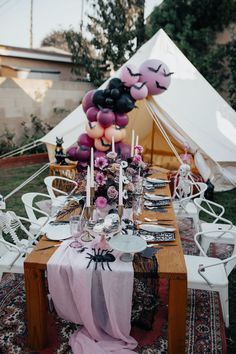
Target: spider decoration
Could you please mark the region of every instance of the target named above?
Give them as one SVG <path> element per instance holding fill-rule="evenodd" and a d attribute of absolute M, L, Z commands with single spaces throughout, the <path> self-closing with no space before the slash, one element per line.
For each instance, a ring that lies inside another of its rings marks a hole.
<path fill-rule="evenodd" d="M 100 247 L 96 252 L 95 248 L 92 248 L 94 254 L 87 253 L 88 257 L 85 258 L 91 259 L 90 260 L 86 268 L 88 269 L 92 261 L 96 262 L 95 263 L 95 270 L 97 270 L 97 264 L 100 263 L 101 263 L 103 271 L 104 270 L 105 270 L 104 266 L 104 262 L 107 262 L 107 266 L 110 271 L 112 271 L 112 269 L 110 267 L 109 262 L 114 262 L 116 258 L 114 258 L 116 257 L 112 254 L 113 250 L 108 250 L 104 249 L 101 251 Z"/>

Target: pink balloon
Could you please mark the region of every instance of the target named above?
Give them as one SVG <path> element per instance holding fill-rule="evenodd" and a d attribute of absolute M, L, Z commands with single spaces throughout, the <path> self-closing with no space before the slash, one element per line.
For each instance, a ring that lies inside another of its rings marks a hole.
<path fill-rule="evenodd" d="M 80 145 L 84 145 L 89 147 L 93 147 L 94 145 L 94 139 L 90 137 L 89 136 L 88 134 L 84 133 L 85 134 L 81 134 L 78 139 L 77 142 Z"/>
<path fill-rule="evenodd" d="M 97 119 L 100 124 L 103 128 L 107 128 L 108 127 L 115 122 L 115 114 L 109 109 L 104 109 L 101 111 L 97 114 Z"/>
<path fill-rule="evenodd" d="M 148 89 L 148 95 L 155 95 L 160 94 L 166 91 L 168 88 L 170 84 L 171 80 L 171 74 L 172 74 L 169 69 L 165 63 L 159 60 L 155 59 L 149 59 L 151 60 L 147 60 L 140 66 L 139 70 L 142 75 L 139 81 L 145 83 Z"/>
<path fill-rule="evenodd" d="M 102 137 L 104 134 L 104 128 L 97 122 L 88 122 L 86 126 L 86 131 L 89 137 L 93 139 Z"/>
<path fill-rule="evenodd" d="M 93 106 L 94 107 L 90 107 L 86 112 L 86 115 L 89 121 L 92 122 L 97 121 L 97 115 L 99 111 L 99 109 L 97 107 Z"/>
<path fill-rule="evenodd" d="M 105 135 L 106 139 L 110 142 L 112 141 L 112 137 L 114 136 L 114 141 L 117 142 L 123 139 L 123 132 L 121 132 L 125 129 L 121 129 L 119 126 L 113 125 L 112 125 L 106 129 L 105 130 Z"/>
<path fill-rule="evenodd" d="M 90 107 L 94 106 L 93 102 L 92 101 L 95 90 L 91 90 L 90 92 L 89 90 L 83 98 L 82 101 L 82 106 L 85 113 L 86 113 L 86 112 Z"/>
<path fill-rule="evenodd" d="M 128 116 L 125 114 L 116 114 L 116 125 L 118 125 L 120 127 L 124 127 L 128 124 L 129 120 Z"/>
<path fill-rule="evenodd" d="M 95 140 L 94 144 L 96 149 L 100 151 L 108 151 L 111 147 L 111 142 L 110 142 L 104 137 L 100 138 L 95 139 Z"/>
<path fill-rule="evenodd" d="M 137 83 L 131 87 L 130 92 L 131 96 L 136 100 L 141 100 L 148 96 L 148 89 L 147 87 L 144 83 L 140 82 L 139 82 Z"/>
<path fill-rule="evenodd" d="M 120 78 L 122 82 L 123 82 L 125 86 L 129 87 L 133 85 L 137 82 L 139 81 L 140 75 L 138 70 L 134 65 L 130 64 L 122 67 L 120 74 Z"/>

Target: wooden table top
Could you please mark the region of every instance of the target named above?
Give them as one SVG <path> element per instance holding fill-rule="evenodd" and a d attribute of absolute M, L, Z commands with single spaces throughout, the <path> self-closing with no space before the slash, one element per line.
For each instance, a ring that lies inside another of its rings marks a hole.
<path fill-rule="evenodd" d="M 144 220 L 145 217 L 153 218 L 168 219 L 172 219 L 174 225 L 176 229 L 175 241 L 169 242 L 167 243 L 169 244 L 177 245 L 172 247 L 170 246 L 164 247 L 158 252 L 157 257 L 159 268 L 159 273 L 160 277 L 166 278 L 177 279 L 186 279 L 187 274 L 182 247 L 175 214 L 172 205 L 166 209 L 168 209 L 168 213 L 159 213 L 155 211 L 143 210 L 139 220 Z M 56 250 L 57 247 L 46 250 L 40 251 L 32 251 L 27 257 L 25 261 L 25 267 L 29 267 L 44 270 L 46 270 L 48 261 L 53 254 Z M 36 247 L 41 248 L 45 247 L 58 243 L 54 241 L 47 240 L 45 236 L 43 236 Z M 170 190 L 168 184 L 166 187 L 158 189 L 158 195 L 170 195 Z M 167 178 L 166 172 L 159 171 L 153 174 L 153 177 L 165 179 Z"/>

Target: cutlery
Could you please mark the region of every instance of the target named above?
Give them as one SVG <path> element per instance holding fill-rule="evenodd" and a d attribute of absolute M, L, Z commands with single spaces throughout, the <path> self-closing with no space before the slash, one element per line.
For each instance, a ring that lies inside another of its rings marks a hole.
<path fill-rule="evenodd" d="M 156 243 L 152 244 L 148 244 L 147 247 L 154 247 L 155 246 L 160 247 L 173 246 L 171 247 L 178 246 L 177 244 L 163 243 Z"/>
<path fill-rule="evenodd" d="M 59 244 L 55 244 L 57 245 L 53 245 L 45 247 L 40 248 L 36 248 L 35 251 L 39 251 L 46 250 L 51 248 L 58 247 L 61 245 Z"/>
<path fill-rule="evenodd" d="M 145 216 L 144 221 L 151 222 L 173 222 L 174 224 L 174 220 L 172 219 L 153 219 L 146 217 Z"/>

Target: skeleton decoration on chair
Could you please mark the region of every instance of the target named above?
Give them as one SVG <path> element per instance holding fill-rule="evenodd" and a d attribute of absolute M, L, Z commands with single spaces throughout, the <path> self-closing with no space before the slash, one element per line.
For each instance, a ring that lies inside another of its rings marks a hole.
<path fill-rule="evenodd" d="M 172 74 L 165 63 L 156 59 L 146 61 L 138 68 L 131 64 L 122 66 L 119 78 L 112 78 L 108 83 L 105 89 L 101 89 L 89 91 L 84 97 L 82 101 L 82 106 L 88 120 L 86 127 L 86 133 L 81 134 L 78 138 L 77 145 L 70 148 L 67 152 L 69 158 L 73 161 L 78 161 L 78 164 L 85 165 L 90 161 L 90 156 L 91 148 L 94 148 L 94 158 L 103 156 L 112 150 L 112 140 L 114 141 L 113 148 L 118 155 L 123 159 L 130 157 L 130 146 L 123 142 L 126 136 L 126 127 L 129 121 L 128 112 L 136 108 L 135 101 L 145 99 L 149 95 L 157 95 L 166 91 L 170 84 Z"/>

